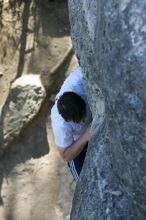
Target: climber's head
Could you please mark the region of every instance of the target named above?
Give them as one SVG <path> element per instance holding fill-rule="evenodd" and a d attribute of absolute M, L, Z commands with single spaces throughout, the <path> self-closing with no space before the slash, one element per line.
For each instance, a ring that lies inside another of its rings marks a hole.
<path fill-rule="evenodd" d="M 86 105 L 84 100 L 80 96 L 73 92 L 65 92 L 59 99 L 57 103 L 58 110 L 61 115 L 64 119 L 66 121 L 72 121 L 76 123 L 80 123 L 80 122 L 84 121 L 86 114 Z"/>

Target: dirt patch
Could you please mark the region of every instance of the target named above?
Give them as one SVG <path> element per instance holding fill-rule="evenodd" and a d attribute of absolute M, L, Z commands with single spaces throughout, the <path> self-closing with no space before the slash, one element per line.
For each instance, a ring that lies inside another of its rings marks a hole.
<path fill-rule="evenodd" d="M 35 145 L 39 141 L 35 141 L 33 135 L 27 141 L 26 136 L 28 137 L 27 131 L 21 138 L 13 147 L 9 152 L 6 157 L 1 160 L 0 167 L 1 172 L 0 176 L 1 184 L 1 198 L 0 215 L 0 219 L 7 220 L 11 219 L 18 220 L 27 220 L 31 219 L 34 220 L 41 219 L 46 220 L 50 219 L 57 220 L 65 220 L 69 219 L 70 212 L 72 199 L 73 194 L 75 185 L 66 165 L 60 158 L 54 144 L 52 133 L 50 126 L 46 127 L 47 138 L 46 145 L 49 145 L 50 152 L 46 155 L 41 157 L 39 156 L 40 152 Z M 44 143 L 45 138 L 39 139 L 40 144 Z M 33 138 L 34 145 L 32 145 L 32 140 Z M 34 129 L 31 128 L 31 131 L 34 132 Z"/>
<path fill-rule="evenodd" d="M 68 13 L 67 1 L 65 0 L 60 1 L 58 0 L 51 1 L 45 0 L 43 2 L 38 0 L 34 1 L 35 0 L 21 1 L 22 0 L 14 1 L 2 0 L 0 3 L 1 31 L 0 38 L 1 45 L 0 64 L 0 72 L 4 75 L 0 79 L 0 103 L 4 102 L 8 93 L 9 89 L 10 82 L 23 74 L 30 74 L 28 73 L 40 74 L 44 69 L 50 71 L 54 68 L 61 59 L 63 59 L 65 53 L 71 45 L 69 22 Z"/>

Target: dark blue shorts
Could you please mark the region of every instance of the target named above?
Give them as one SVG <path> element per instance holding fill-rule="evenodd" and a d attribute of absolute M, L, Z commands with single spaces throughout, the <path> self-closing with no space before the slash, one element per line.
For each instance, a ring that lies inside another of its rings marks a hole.
<path fill-rule="evenodd" d="M 83 165 L 87 150 L 88 144 L 86 144 L 86 145 L 81 153 L 74 159 L 68 162 L 68 166 L 76 182 L 77 181 L 78 181 L 81 170 Z"/>

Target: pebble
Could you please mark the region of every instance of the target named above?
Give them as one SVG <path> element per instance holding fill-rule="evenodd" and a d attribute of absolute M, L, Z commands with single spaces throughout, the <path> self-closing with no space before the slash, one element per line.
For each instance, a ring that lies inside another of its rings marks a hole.
<path fill-rule="evenodd" d="M 4 75 L 3 72 L 0 72 L 0 77 L 2 77 Z"/>

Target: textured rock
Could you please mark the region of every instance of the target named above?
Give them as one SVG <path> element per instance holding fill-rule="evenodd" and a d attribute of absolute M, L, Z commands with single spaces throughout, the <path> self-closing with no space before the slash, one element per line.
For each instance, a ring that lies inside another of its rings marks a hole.
<path fill-rule="evenodd" d="M 13 83 L 7 100 L 2 110 L 1 117 L 1 132 L 0 148 L 3 149 L 13 140 L 19 135 L 24 127 L 32 120 L 39 110 L 43 101 L 45 97 L 45 91 L 38 76 L 30 74 L 31 75 L 26 75 L 19 78 L 15 81 Z"/>
<path fill-rule="evenodd" d="M 145 60 L 146 50 L 146 16 L 145 12 L 146 4 L 144 0 L 139 1 L 131 0 L 118 1 L 114 0 L 105 1 L 97 0 L 88 1 L 82 0 L 69 0 L 70 19 L 73 45 L 81 66 L 84 72 L 87 86 L 87 91 L 94 117 L 92 128 L 92 136 L 80 181 L 77 186 L 73 203 L 71 218 L 73 220 L 81 219 L 86 220 L 106 219 L 111 220 L 121 219 L 128 220 L 142 220 L 146 219 L 146 207 L 145 203 L 146 193 L 146 159 L 145 155 L 146 145 L 146 109 L 145 105 L 146 89 L 146 78 L 145 74 L 146 70 L 146 64 Z M 105 100 L 105 118 L 102 124 L 103 118 L 99 117 L 98 111 L 98 102 L 101 101 L 103 96 Z"/>

